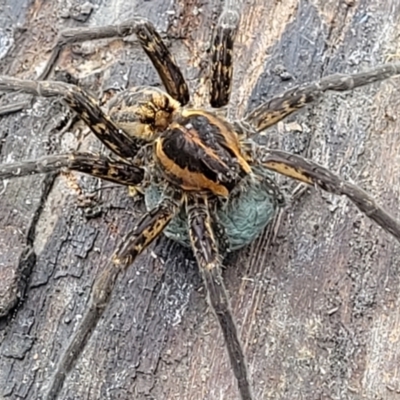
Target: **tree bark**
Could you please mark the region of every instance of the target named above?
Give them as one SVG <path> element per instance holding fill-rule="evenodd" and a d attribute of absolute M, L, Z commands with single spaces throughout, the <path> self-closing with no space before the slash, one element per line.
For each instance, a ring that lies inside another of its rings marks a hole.
<path fill-rule="evenodd" d="M 223 274 L 243 343 L 256 399 L 397 399 L 400 395 L 398 376 L 400 372 L 399 244 L 346 200 L 310 189 L 297 201 L 289 201 L 274 239 L 269 230 L 251 245 L 227 258 Z M 126 189 L 75 174 L 55 176 L 35 176 L 7 181 L 0 192 L 0 397 L 7 399 L 38 399 L 44 394 L 55 367 L 87 305 L 93 283 L 121 239 L 144 209 L 144 205 L 128 196 Z M 162 237 L 120 277 L 111 301 L 76 366 L 65 382 L 60 399 L 235 399 L 239 397 L 217 322 L 208 306 L 192 252 Z M 312 81 L 333 73 L 362 71 L 398 56 L 400 3 L 396 0 L 330 0 L 256 0 L 240 2 L 241 20 L 235 53 L 233 93 L 228 113 L 231 119 L 240 118 L 246 111 L 293 85 Z M 396 77 L 388 81 L 341 94 L 332 93 L 267 131 L 260 140 L 272 146 L 305 155 L 363 187 L 398 218 L 399 197 L 400 99 Z M 3 27 L 0 54 L 0 73 L 20 77 L 35 78 L 47 59 L 58 32 L 69 27 L 109 24 L 137 15 L 149 18 L 166 37 L 189 83 L 195 106 L 207 106 L 206 67 L 212 31 L 222 7 L 219 1 L 92 1 L 93 9 L 88 17 L 79 7 L 90 4 L 82 0 L 69 4 L 59 1 L 0 0 L 0 20 Z M 100 149 L 81 122 L 68 127 L 69 115 L 60 101 L 33 99 L 23 111 L 2 117 L 0 127 L 1 164 L 79 149 Z M 98 94 L 108 89 L 142 85 L 160 85 L 159 79 L 134 38 L 97 41 L 74 46 L 63 53 L 59 66 L 78 77 L 82 86 Z M 2 104 L 29 99 L 28 95 L 3 95 Z M 282 187 L 291 190 L 294 183 L 279 176 Z"/>

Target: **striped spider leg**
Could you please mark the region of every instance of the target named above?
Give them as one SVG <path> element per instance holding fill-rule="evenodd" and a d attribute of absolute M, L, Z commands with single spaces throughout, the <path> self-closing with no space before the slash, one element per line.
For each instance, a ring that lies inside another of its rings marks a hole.
<path fill-rule="evenodd" d="M 0 178 L 6 179 L 36 173 L 56 171 L 63 169 L 78 171 L 125 185 L 136 185 L 152 179 L 170 189 L 169 196 L 161 196 L 158 203 L 140 219 L 133 230 L 118 248 L 111 260 L 94 284 L 88 308 L 57 365 L 46 396 L 48 400 L 58 398 L 66 377 L 80 356 L 108 303 L 117 278 L 135 259 L 174 219 L 182 208 L 186 211 L 185 226 L 207 291 L 209 303 L 219 322 L 242 400 L 252 400 L 251 384 L 239 335 L 230 310 L 229 298 L 221 277 L 221 247 L 215 231 L 214 210 L 218 208 L 221 199 L 232 205 L 234 196 L 245 196 L 244 181 L 249 185 L 262 179 L 256 169 L 261 167 L 319 187 L 333 193 L 346 195 L 363 211 L 383 228 L 400 240 L 400 224 L 375 203 L 369 195 L 354 185 L 345 182 L 325 168 L 303 158 L 280 151 L 247 145 L 252 137 L 240 141 L 238 131 L 227 121 L 208 111 L 183 108 L 189 104 L 189 90 L 175 60 L 150 22 L 136 18 L 121 24 L 96 28 L 73 29 L 62 33 L 40 78 L 46 80 L 65 45 L 87 40 L 129 35 L 135 33 L 163 82 L 166 92 L 151 88 L 133 88 L 117 94 L 109 105 L 109 112 L 105 113 L 99 106 L 97 101 L 77 86 L 60 82 L 23 80 L 0 76 L 0 91 L 21 91 L 40 96 L 62 96 L 67 105 L 78 114 L 103 144 L 114 154 L 115 158 L 82 153 L 51 156 L 32 161 L 0 166 Z M 327 76 L 316 83 L 292 89 L 258 107 L 246 116 L 242 124 L 252 126 L 256 134 L 321 96 L 326 90 L 343 91 L 384 79 L 400 73 L 400 64 L 389 64 L 360 74 Z M 226 0 L 216 28 L 211 50 L 210 105 L 216 109 L 229 103 L 232 84 L 233 47 L 240 17 L 231 0 Z M 272 208 L 278 207 L 280 193 L 274 182 L 268 180 L 267 191 L 275 203 Z"/>
<path fill-rule="evenodd" d="M 97 101 L 77 86 L 60 82 L 23 80 L 7 77 L 0 77 L 0 91 L 21 91 L 44 97 L 61 95 L 68 106 L 75 111 L 104 145 L 116 155 L 117 159 L 84 153 L 47 156 L 37 160 L 0 166 L 0 177 L 5 179 L 37 173 L 58 171 L 62 169 L 78 171 L 125 185 L 138 185 L 143 180 L 144 174 L 141 163 L 136 157 L 141 149 L 163 132 L 173 133 L 174 128 L 182 129 L 178 123 L 169 125 L 176 114 L 195 121 L 206 118 L 206 125 L 211 120 L 219 125 L 218 129 L 227 130 L 226 126 L 213 115 L 178 111 L 180 107 L 189 103 L 189 93 L 183 77 L 172 56 L 154 28 L 147 20 L 135 19 L 119 25 L 100 28 L 87 28 L 68 31 L 61 34 L 49 61 L 40 79 L 47 78 L 63 47 L 67 44 L 79 41 L 126 35 L 136 33 L 142 46 L 158 72 L 168 95 L 157 90 L 148 88 L 133 89 L 119 94 L 110 104 L 110 117 L 102 111 Z M 162 199 L 159 205 L 145 214 L 115 253 L 110 263 L 95 282 L 88 309 L 56 367 L 55 372 L 48 388 L 46 399 L 57 399 L 67 375 L 71 370 L 96 326 L 108 302 L 119 272 L 127 268 L 166 226 L 180 208 L 181 200 Z M 215 108 L 228 104 L 231 89 L 232 67 L 232 49 L 239 20 L 239 16 L 228 0 L 216 28 L 212 49 L 212 82 L 210 88 L 211 103 Z M 211 292 L 209 296 L 210 304 L 218 318 L 227 347 L 233 370 L 238 382 L 241 399 L 251 400 L 250 385 L 243 352 L 230 310 L 228 295 L 223 287 L 218 266 L 211 274 L 202 273 L 205 285 Z M 219 260 L 218 251 L 211 228 L 208 211 L 203 209 L 208 202 L 201 200 L 197 201 L 195 195 L 193 201 L 186 201 L 192 243 L 202 272 L 212 257 Z M 205 188 L 215 194 L 226 196 L 231 188 L 229 181 L 238 182 L 234 172 L 224 170 L 226 187 L 214 178 L 196 176 L 202 189 L 205 180 Z M 241 157 L 239 146 L 233 131 L 226 131 L 226 137 L 215 136 L 216 143 L 224 153 L 218 141 L 229 141 L 222 146 L 232 147 L 234 157 Z M 200 253 L 196 250 L 203 246 L 212 247 L 212 253 Z M 158 141 L 155 151 L 164 151 L 162 141 Z M 204 235 L 198 237 L 197 226 L 205 229 Z M 210 168 L 221 168 L 218 163 Z M 199 165 L 199 175 L 204 173 Z M 177 186 L 182 186 L 170 177 Z"/>
<path fill-rule="evenodd" d="M 95 281 L 88 306 L 84 315 L 76 331 L 67 347 L 63 353 L 48 388 L 46 399 L 56 399 L 61 389 L 65 379 L 79 357 L 103 313 L 109 301 L 118 276 L 122 272 L 132 264 L 138 255 L 142 253 L 162 232 L 165 227 L 179 210 L 182 203 L 183 198 L 179 199 L 164 199 L 157 207 L 143 215 L 132 231 L 124 239 L 113 255 L 110 262 Z"/>
<path fill-rule="evenodd" d="M 398 221 L 377 204 L 370 195 L 356 185 L 344 181 L 338 176 L 327 169 L 310 160 L 283 151 L 258 147 L 254 157 L 261 165 L 273 171 L 311 185 L 315 185 L 331 193 L 347 196 L 358 208 L 385 230 L 400 240 L 400 225 Z M 338 74 L 327 76 L 316 82 L 302 86 L 295 87 L 263 103 L 245 116 L 244 120 L 245 124 L 249 124 L 255 132 L 260 132 L 277 123 L 292 113 L 321 97 L 325 91 L 346 91 L 387 79 L 400 73 L 400 63 L 388 63 L 363 72 L 352 74 Z"/>
<path fill-rule="evenodd" d="M 236 325 L 231 313 L 229 298 L 221 274 L 221 267 L 222 263 L 214 233 L 212 227 L 212 222 L 206 197 L 196 197 L 187 201 L 187 210 L 189 226 L 189 234 L 191 243 L 207 292 L 209 298 L 209 302 L 222 329 L 229 356 L 233 371 L 238 383 L 241 399 L 246 400 L 253 399 L 251 389 L 246 370 L 246 365 L 241 344 L 239 340 Z"/>
<path fill-rule="evenodd" d="M 247 114 L 243 120 L 249 123 L 258 133 L 277 123 L 287 116 L 320 98 L 326 91 L 348 91 L 376 82 L 384 80 L 396 75 L 400 74 L 400 63 L 388 63 L 363 72 L 351 74 L 339 74 L 329 75 L 322 78 L 318 81 L 305 85 L 294 87 L 263 103 Z"/>
<path fill-rule="evenodd" d="M 114 25 L 95 27 L 76 28 L 67 30 L 60 33 L 51 55 L 38 79 L 43 80 L 48 78 L 62 51 L 67 45 L 90 40 L 118 37 L 125 37 L 135 33 L 141 46 L 148 56 L 158 73 L 163 83 L 167 93 L 183 105 L 187 104 L 189 100 L 189 90 L 182 74 L 175 60 L 151 22 L 145 19 L 137 17 Z"/>

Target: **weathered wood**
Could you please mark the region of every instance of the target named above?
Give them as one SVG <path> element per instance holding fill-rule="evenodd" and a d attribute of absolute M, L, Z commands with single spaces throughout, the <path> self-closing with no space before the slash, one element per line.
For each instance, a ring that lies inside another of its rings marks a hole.
<path fill-rule="evenodd" d="M 312 190 L 288 207 L 274 243 L 269 247 L 267 234 L 227 260 L 224 276 L 249 363 L 249 369 L 257 399 L 397 399 L 400 392 L 398 378 L 400 361 L 399 244 L 360 213 L 348 201 Z M 56 178 L 40 176 L 9 181 L 0 194 L 0 302 L 6 315 L 0 322 L 0 398 L 40 398 L 60 356 L 85 309 L 94 280 L 122 237 L 145 208 L 127 196 L 125 188 L 102 189 L 89 209 L 95 216 L 87 219 L 76 181 L 85 193 L 110 185 L 86 177 L 71 175 Z M 204 292 L 191 252 L 162 238 L 120 278 L 111 303 L 72 374 L 67 378 L 61 398 L 180 399 L 236 399 L 237 392 L 217 323 L 207 306 Z M 245 111 L 294 84 L 314 80 L 332 73 L 359 71 L 384 62 L 398 53 L 400 2 L 371 0 L 339 1 L 254 0 L 241 3 L 242 15 L 236 50 L 236 65 L 230 115 L 239 118 Z M 262 139 L 272 145 L 310 157 L 373 193 L 377 200 L 399 217 L 399 106 L 398 78 L 389 81 L 340 95 L 331 94 L 272 129 Z M 72 26 L 104 24 L 139 14 L 152 20 L 161 32 L 167 33 L 173 51 L 188 80 L 197 105 L 207 104 L 204 83 L 206 54 L 221 3 L 216 1 L 98 1 L 86 23 L 64 18 L 65 2 L 1 1 L 0 17 L 4 27 L 14 28 L 14 44 L 0 61 L 1 72 L 20 77 L 34 77 L 47 58 L 57 31 Z M 1 119 L 0 136 L 1 163 L 79 148 L 99 148 L 81 123 L 61 134 L 54 133 L 65 125 L 66 115 L 58 102 L 33 99 L 30 109 Z M 134 39 L 87 43 L 63 54 L 61 66 L 81 78 L 81 84 L 95 91 L 123 85 L 159 84 L 158 78 Z M 13 314 L 8 313 L 28 281 L 28 289 Z M 6 96 L 7 101 L 21 101 L 26 96 Z"/>

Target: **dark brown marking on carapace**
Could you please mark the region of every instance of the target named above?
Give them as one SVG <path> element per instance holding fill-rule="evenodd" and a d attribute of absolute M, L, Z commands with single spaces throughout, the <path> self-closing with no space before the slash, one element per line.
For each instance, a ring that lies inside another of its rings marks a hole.
<path fill-rule="evenodd" d="M 182 167 L 178 164 L 165 153 L 164 150 L 165 143 L 163 143 L 163 139 L 160 138 L 156 140 L 156 155 L 159 162 L 168 179 L 173 183 L 188 191 L 194 191 L 207 190 L 212 192 L 213 194 L 225 197 L 229 196 L 229 190 L 223 185 L 215 181 L 216 177 L 215 175 L 211 180 L 202 172 L 190 171 L 188 167 Z"/>
<path fill-rule="evenodd" d="M 189 110 L 183 110 L 181 115 L 186 118 L 190 118 L 192 116 L 202 116 L 206 118 L 209 124 L 213 125 L 218 128 L 215 132 L 215 135 L 222 146 L 223 146 L 234 155 L 237 159 L 241 167 L 247 174 L 251 174 L 251 168 L 247 161 L 241 152 L 241 148 L 239 140 L 235 131 L 231 125 L 226 121 L 217 117 L 215 114 L 204 111 L 193 110 L 187 109 Z"/>
<path fill-rule="evenodd" d="M 212 114 L 203 111 L 189 110 L 184 110 L 171 126 L 169 130 L 163 133 L 156 141 L 155 154 L 160 166 L 170 181 L 186 190 L 202 191 L 206 190 L 221 196 L 227 196 L 240 179 L 251 172 L 251 168 L 240 152 L 238 139 L 232 128 Z"/>

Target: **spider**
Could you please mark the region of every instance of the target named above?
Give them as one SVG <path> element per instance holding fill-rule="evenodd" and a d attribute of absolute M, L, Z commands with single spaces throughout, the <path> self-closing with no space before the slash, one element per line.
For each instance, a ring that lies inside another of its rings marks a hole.
<path fill-rule="evenodd" d="M 38 173 L 58 171 L 62 169 L 82 172 L 124 185 L 139 187 L 144 191 L 149 203 L 156 203 L 140 220 L 133 230 L 116 250 L 111 260 L 95 283 L 88 309 L 57 367 L 47 395 L 47 399 L 56 398 L 68 373 L 88 340 L 109 301 L 116 279 L 155 238 L 171 224 L 183 222 L 187 225 L 187 236 L 177 233 L 177 228 L 168 230 L 170 236 L 192 247 L 202 275 L 210 304 L 220 324 L 241 398 L 253 399 L 243 351 L 229 307 L 229 299 L 221 277 L 222 252 L 243 246 L 254 238 L 241 235 L 235 243 L 236 232 L 223 217 L 236 217 L 237 206 L 253 200 L 251 194 L 253 189 L 266 191 L 265 209 L 260 215 L 265 219 L 251 235 L 256 235 L 271 219 L 275 211 L 284 201 L 278 186 L 266 171 L 274 171 L 330 192 L 349 197 L 358 208 L 391 234 L 400 240 L 400 225 L 366 193 L 355 185 L 343 181 L 329 170 L 299 156 L 258 146 L 252 140 L 256 135 L 300 108 L 312 102 L 328 90 L 342 91 L 385 79 L 400 72 L 400 64 L 388 64 L 360 74 L 328 76 L 316 83 L 292 89 L 263 104 L 247 114 L 243 121 L 231 122 L 212 111 L 190 108 L 188 87 L 173 57 L 149 21 L 138 18 L 116 26 L 94 29 L 74 30 L 60 40 L 40 79 L 46 79 L 63 46 L 69 42 L 135 33 L 160 76 L 165 88 L 165 92 L 152 88 L 135 88 L 118 93 L 110 103 L 108 113 L 103 112 L 96 100 L 77 86 L 59 82 L 22 80 L 4 76 L 0 77 L 0 91 L 22 91 L 41 96 L 62 96 L 71 109 L 77 113 L 99 139 L 114 155 L 108 156 L 80 153 L 50 156 L 37 160 L 0 166 L 0 178 L 7 179 Z M 228 103 L 231 90 L 233 45 L 240 17 L 228 1 L 220 17 L 213 40 L 210 97 L 210 105 L 217 110 Z"/>

